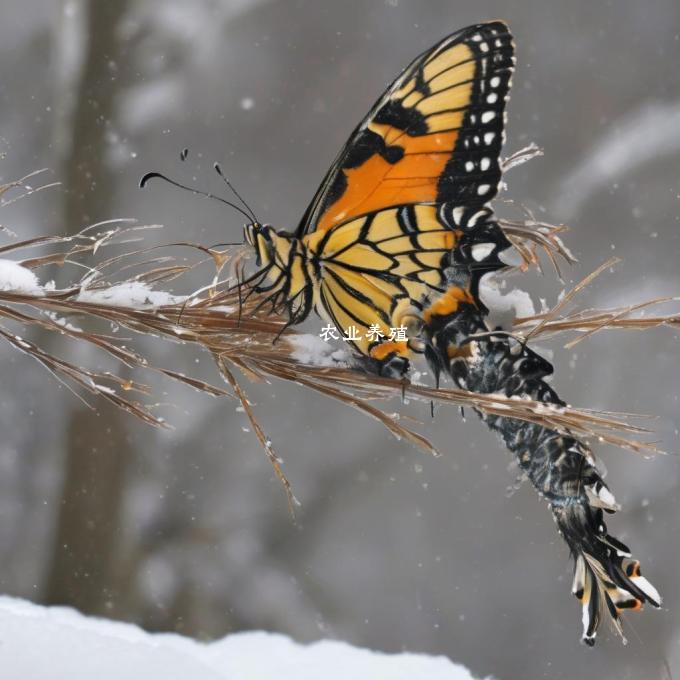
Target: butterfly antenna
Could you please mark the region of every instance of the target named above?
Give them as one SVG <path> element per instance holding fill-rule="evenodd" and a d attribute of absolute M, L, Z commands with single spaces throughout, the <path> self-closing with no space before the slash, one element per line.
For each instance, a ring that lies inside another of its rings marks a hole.
<path fill-rule="evenodd" d="M 230 189 L 233 193 L 241 202 L 249 212 L 254 222 L 260 223 L 253 210 L 234 187 L 228 178 L 225 176 L 219 163 L 215 161 L 214 168 L 217 173 L 222 179 Z"/>
<path fill-rule="evenodd" d="M 180 183 L 171 179 L 159 172 L 149 172 L 142 177 L 139 184 L 140 188 L 144 188 L 150 180 L 156 178 L 161 179 L 179 188 L 189 191 L 194 194 L 199 195 L 219 201 L 233 208 L 242 214 L 250 221 L 253 217 L 246 212 L 239 206 L 221 197 Z"/>

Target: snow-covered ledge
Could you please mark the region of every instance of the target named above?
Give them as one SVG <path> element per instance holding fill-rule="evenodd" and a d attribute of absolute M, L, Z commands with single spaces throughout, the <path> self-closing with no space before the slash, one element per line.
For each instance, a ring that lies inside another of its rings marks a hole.
<path fill-rule="evenodd" d="M 150 634 L 133 625 L 86 617 L 71 609 L 39 606 L 22 600 L 0 596 L 0 676 L 5 680 L 203 680 L 282 680 L 289 677 L 298 680 L 327 680 L 355 678 L 375 680 L 470 680 L 474 678 L 469 671 L 445 658 L 405 653 L 390 655 L 354 647 L 338 641 L 322 641 L 309 645 L 301 645 L 282 635 L 262 632 L 234 633 L 221 640 L 207 644 L 174 634 Z"/>

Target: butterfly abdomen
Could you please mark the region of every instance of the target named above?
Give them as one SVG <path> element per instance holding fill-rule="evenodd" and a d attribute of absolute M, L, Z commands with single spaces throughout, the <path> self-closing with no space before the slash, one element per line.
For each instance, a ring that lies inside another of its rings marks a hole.
<path fill-rule="evenodd" d="M 596 467 L 588 448 L 578 439 L 534 423 L 479 412 L 481 419 L 501 437 L 507 447 L 515 456 L 520 468 L 541 496 L 548 501 L 559 530 L 566 542 L 575 561 L 573 592 L 583 606 L 583 642 L 593 645 L 602 618 L 608 618 L 623 638 L 620 614 L 627 609 L 639 610 L 646 603 L 660 607 L 660 597 L 655 588 L 641 575 L 639 562 L 633 559 L 627 547 L 607 533 L 603 512 L 614 513 L 619 507 Z M 447 372 L 460 388 L 479 393 L 499 393 L 507 396 L 533 399 L 559 408 L 565 404 L 545 380 L 554 370 L 549 362 L 517 340 L 502 333 L 495 335 L 487 330 L 482 309 L 466 301 L 448 313 L 433 315 L 425 330 L 429 337 L 428 358 L 435 373 Z"/>

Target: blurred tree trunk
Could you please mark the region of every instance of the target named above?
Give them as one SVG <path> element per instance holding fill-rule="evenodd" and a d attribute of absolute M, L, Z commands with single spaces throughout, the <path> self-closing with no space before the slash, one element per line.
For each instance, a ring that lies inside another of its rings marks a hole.
<path fill-rule="evenodd" d="M 125 485 L 126 467 L 132 456 L 124 422 L 126 415 L 100 401 L 96 412 L 77 406 L 71 413 L 65 431 L 65 458 L 63 483 L 53 551 L 46 577 L 44 600 L 52 604 L 68 604 L 88 613 L 114 612 L 117 596 L 113 583 L 119 537 L 119 522 Z M 120 72 L 125 60 L 124 48 L 117 39 L 117 32 L 128 5 L 128 0 L 103 1 L 83 0 L 85 46 L 79 82 L 75 94 L 70 133 L 71 143 L 65 154 L 61 175 L 66 192 L 63 207 L 63 233 L 75 233 L 92 221 L 110 218 L 116 179 L 107 163 L 109 130 L 115 113 L 116 98 L 121 88 Z"/>

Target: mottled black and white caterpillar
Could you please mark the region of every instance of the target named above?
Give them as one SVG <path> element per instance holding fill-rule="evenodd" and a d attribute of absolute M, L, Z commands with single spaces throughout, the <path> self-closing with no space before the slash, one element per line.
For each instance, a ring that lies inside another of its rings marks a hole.
<path fill-rule="evenodd" d="M 656 589 L 642 574 L 639 561 L 633 558 L 629 548 L 609 534 L 604 519 L 604 513 L 613 513 L 620 508 L 597 468 L 588 447 L 578 439 L 533 423 L 479 412 L 481 419 L 499 435 L 539 494 L 547 500 L 560 533 L 568 545 L 575 564 L 572 592 L 581 602 L 583 610 L 583 642 L 592 646 L 602 619 L 608 617 L 625 642 L 619 615 L 626 610 L 639 610 L 646 602 L 659 608 L 661 599 Z M 423 329 L 427 343 L 426 356 L 435 374 L 447 373 L 458 387 L 478 393 L 500 393 L 509 397 L 522 397 L 562 407 L 564 403 L 545 380 L 554 371 L 551 364 L 513 336 L 488 327 L 486 320 L 488 311 L 480 299 L 478 280 L 486 273 L 496 271 L 505 266 L 497 255 L 510 245 L 496 222 L 488 221 L 469 231 L 453 253 L 451 276 L 460 282 L 467 274 L 470 289 L 475 292 L 474 302 L 461 301 L 455 310 L 441 315 L 432 314 Z M 495 245 L 488 258 L 478 262 L 470 256 L 473 245 L 483 239 Z"/>

